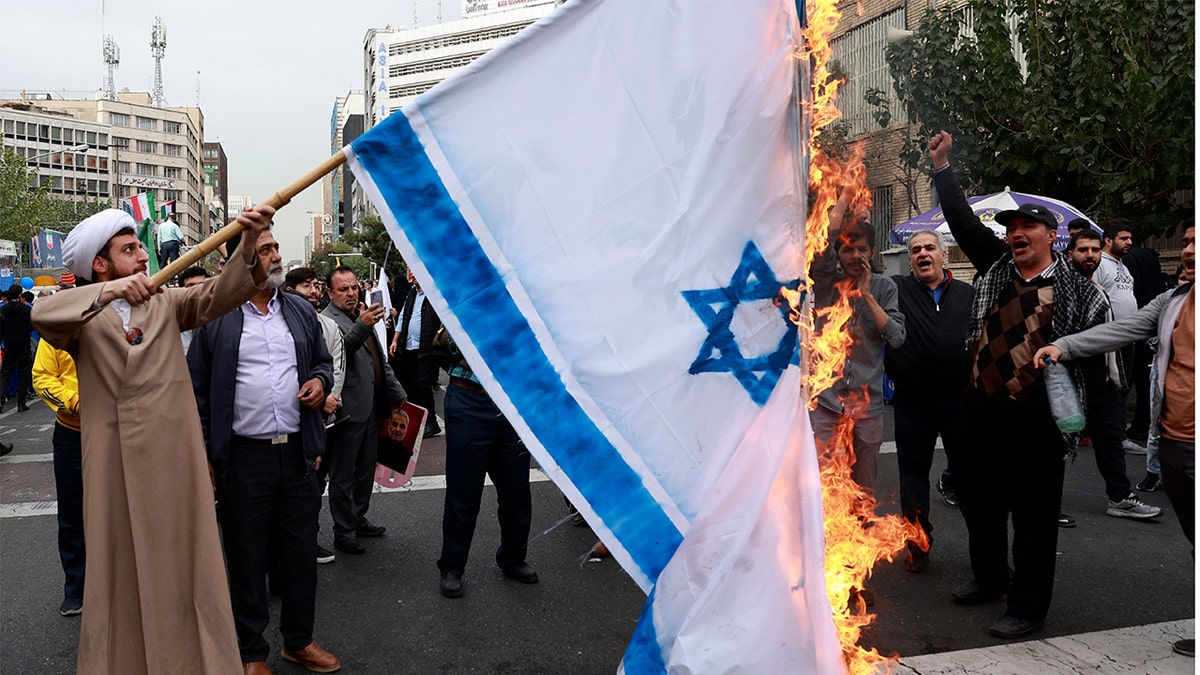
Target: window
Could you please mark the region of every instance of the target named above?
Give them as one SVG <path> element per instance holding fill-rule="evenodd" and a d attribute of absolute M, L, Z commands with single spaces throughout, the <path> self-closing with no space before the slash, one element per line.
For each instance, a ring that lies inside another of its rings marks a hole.
<path fill-rule="evenodd" d="M 178 145 L 168 144 L 163 144 L 163 154 L 167 156 L 177 157 L 181 156 L 182 146 Z"/>
<path fill-rule="evenodd" d="M 137 140 L 136 145 L 136 151 L 144 153 L 153 154 L 157 153 L 157 143 L 150 141 Z"/>
<path fill-rule="evenodd" d="M 86 142 L 90 145 L 95 145 L 97 137 L 95 132 L 91 132 L 87 132 L 87 137 Z"/>
<path fill-rule="evenodd" d="M 877 251 L 875 262 L 876 267 L 882 270 L 883 260 L 881 252 L 887 248 L 892 224 L 892 206 L 893 186 L 889 185 L 877 187 L 872 190 L 872 206 L 870 210 L 870 221 L 875 230 L 875 239 Z"/>
<path fill-rule="evenodd" d="M 119 161 L 117 164 L 118 173 L 122 174 L 126 174 L 130 173 L 130 163 L 125 161 Z"/>
<path fill-rule="evenodd" d="M 57 141 L 62 139 L 62 127 L 52 127 L 50 131 L 51 131 L 51 139 Z"/>
<path fill-rule="evenodd" d="M 104 157 L 99 157 L 99 167 L 101 171 L 106 172 L 109 170 L 109 162 L 108 158 Z"/>
<path fill-rule="evenodd" d="M 177 190 L 163 190 L 163 203 L 169 201 L 173 201 L 181 202 L 181 191 Z"/>
<path fill-rule="evenodd" d="M 129 127 L 129 116 L 125 114 L 110 112 L 109 115 L 109 121 L 111 126 Z"/>
<path fill-rule="evenodd" d="M 885 57 L 887 27 L 906 29 L 905 13 L 903 9 L 897 9 L 858 26 L 841 36 L 831 41 L 834 57 L 842 63 L 849 80 L 839 88 L 837 104 L 843 115 L 843 119 L 849 125 L 848 132 L 851 137 L 881 129 L 872 114 L 876 109 L 864 100 L 869 89 L 876 89 L 885 92 L 885 96 L 891 99 L 889 110 L 892 122 L 905 123 L 906 119 L 904 109 L 899 103 Z"/>
<path fill-rule="evenodd" d="M 101 149 L 107 148 L 108 143 L 108 134 L 101 133 L 98 137 L 98 143 Z"/>
<path fill-rule="evenodd" d="M 126 149 L 126 150 L 130 148 L 130 139 L 121 137 L 113 137 L 113 141 L 115 146 L 120 149 Z"/>
<path fill-rule="evenodd" d="M 164 177 L 169 178 L 181 178 L 181 169 L 177 167 L 164 167 Z"/>
<path fill-rule="evenodd" d="M 73 142 L 73 134 L 74 130 L 69 128 L 64 128 L 63 133 L 62 140 L 69 142 Z"/>
<path fill-rule="evenodd" d="M 130 186 L 118 186 L 118 198 L 127 198 L 131 196 L 131 192 L 132 190 Z"/>
<path fill-rule="evenodd" d="M 135 119 L 136 128 L 149 131 L 157 131 L 158 125 L 158 121 L 152 118 L 137 116 Z"/>
<path fill-rule="evenodd" d="M 164 121 L 164 132 L 172 134 L 181 134 L 181 123 L 178 122 Z"/>
<path fill-rule="evenodd" d="M 158 176 L 157 170 L 158 168 L 156 165 L 143 163 L 136 163 L 136 174 L 144 176 Z"/>

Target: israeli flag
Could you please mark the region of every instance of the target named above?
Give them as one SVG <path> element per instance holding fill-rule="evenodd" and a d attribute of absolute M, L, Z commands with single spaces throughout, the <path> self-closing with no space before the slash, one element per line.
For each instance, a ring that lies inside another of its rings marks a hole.
<path fill-rule="evenodd" d="M 799 288 L 802 272 L 807 162 L 801 143 L 799 107 L 805 64 L 796 59 L 801 40 L 795 0 L 572 0 L 375 127 L 346 149 L 351 167 L 379 210 L 393 239 L 482 383 L 540 463 L 649 597 L 620 668 L 629 673 L 679 672 L 832 673 L 844 670 L 824 584 L 822 512 L 817 458 L 801 391 L 797 330 L 777 303 L 781 288 Z"/>

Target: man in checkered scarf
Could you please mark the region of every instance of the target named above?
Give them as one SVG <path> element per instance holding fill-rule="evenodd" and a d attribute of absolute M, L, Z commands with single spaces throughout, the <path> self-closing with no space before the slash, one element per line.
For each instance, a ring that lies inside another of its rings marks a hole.
<path fill-rule="evenodd" d="M 953 139 L 944 130 L 928 142 L 934 181 L 948 225 L 962 251 L 979 272 L 967 339 L 970 362 L 966 427 L 972 431 L 974 445 L 965 451 L 963 482 L 959 496 L 968 528 L 970 558 L 975 579 L 952 592 L 955 600 L 963 605 L 990 602 L 1007 595 L 1007 610 L 989 629 L 997 637 L 1017 638 L 1039 630 L 1048 612 L 1052 593 L 1065 462 L 1074 440 L 1061 435 L 1051 414 L 1042 371 L 1034 369 L 1033 354 L 1052 340 L 1102 323 L 1109 308 L 1106 298 L 1070 264 L 1065 256 L 1052 250 L 1058 224 L 1053 212 L 1035 203 L 997 214 L 996 221 L 1006 227 L 1007 237 L 1002 242 L 983 224 L 970 207 L 948 160 Z M 1012 577 L 1008 565 L 1008 514 L 1013 518 Z M 1072 374 L 1082 403 L 1082 378 L 1077 366 Z"/>

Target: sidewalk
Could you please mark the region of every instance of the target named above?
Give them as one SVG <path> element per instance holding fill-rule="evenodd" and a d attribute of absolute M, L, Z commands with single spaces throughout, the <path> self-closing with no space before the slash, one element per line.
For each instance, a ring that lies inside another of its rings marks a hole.
<path fill-rule="evenodd" d="M 1175 640 L 1195 636 L 1194 620 L 1181 620 L 1133 627 L 1042 639 L 991 647 L 904 658 L 895 673 L 907 675 L 924 675 L 978 673 L 993 675 L 1027 675 L 1033 673 L 1053 673 L 1057 675 L 1093 673 L 1186 674 L 1195 672 L 1195 659 L 1176 654 L 1170 648 Z"/>

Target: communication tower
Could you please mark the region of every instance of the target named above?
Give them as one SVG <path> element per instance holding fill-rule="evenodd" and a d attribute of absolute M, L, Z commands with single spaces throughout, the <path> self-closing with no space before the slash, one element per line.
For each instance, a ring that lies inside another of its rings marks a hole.
<path fill-rule="evenodd" d="M 103 41 L 103 57 L 106 68 L 106 74 L 104 86 L 104 95 L 110 100 L 117 100 L 117 96 L 115 84 L 115 71 L 119 64 L 120 56 L 120 51 L 115 41 L 111 35 L 105 35 Z"/>
<path fill-rule="evenodd" d="M 156 17 L 151 32 L 151 49 L 155 64 L 155 73 L 152 93 L 153 105 L 160 108 L 165 107 L 166 103 L 163 92 L 162 75 L 161 67 L 167 43 L 166 30 L 160 18 Z"/>

